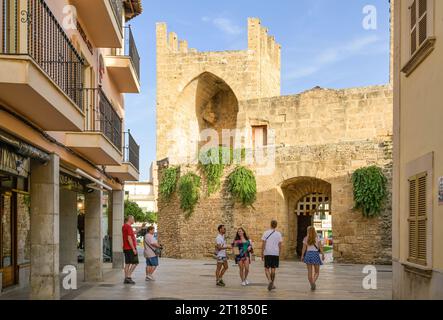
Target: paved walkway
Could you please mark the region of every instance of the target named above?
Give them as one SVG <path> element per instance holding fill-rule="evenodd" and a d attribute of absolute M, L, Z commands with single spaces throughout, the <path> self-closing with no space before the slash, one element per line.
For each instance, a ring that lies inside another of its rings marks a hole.
<path fill-rule="evenodd" d="M 238 274 L 238 269 L 231 261 L 230 269 L 225 277 L 226 288 L 215 287 L 214 275 L 215 265 L 215 260 L 183 260 L 161 259 L 161 264 L 156 274 L 156 281 L 145 282 L 144 265 L 138 267 L 133 277 L 137 285 L 123 285 L 122 280 L 123 272 L 107 269 L 104 283 L 81 283 L 78 290 L 68 292 L 64 291 L 62 299 L 93 300 L 159 300 L 163 299 L 244 300 L 267 300 L 280 299 L 284 300 L 309 299 L 391 299 L 392 277 L 392 270 L 390 266 L 378 266 L 377 290 L 364 290 L 361 282 L 365 276 L 362 272 L 363 266 L 357 265 L 327 264 L 322 267 L 316 292 L 311 292 L 306 277 L 306 266 L 300 262 L 288 261 L 282 262 L 276 280 L 277 291 L 267 292 L 266 283 L 261 261 L 257 261 L 252 264 L 250 277 L 251 285 L 247 287 L 241 286 Z M 29 292 L 21 290 L 2 295 L 0 299 L 25 299 L 29 298 Z"/>

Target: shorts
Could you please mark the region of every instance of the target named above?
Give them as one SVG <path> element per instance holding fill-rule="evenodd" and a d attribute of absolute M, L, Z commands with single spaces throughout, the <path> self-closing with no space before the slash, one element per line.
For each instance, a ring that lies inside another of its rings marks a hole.
<path fill-rule="evenodd" d="M 264 259 L 264 267 L 267 269 L 272 269 L 279 268 L 279 256 L 265 256 Z"/>
<path fill-rule="evenodd" d="M 228 258 L 226 257 L 217 257 L 217 263 L 221 264 L 227 262 L 228 260 Z"/>
<path fill-rule="evenodd" d="M 137 265 L 139 264 L 139 260 L 138 255 L 135 255 L 133 251 L 134 250 L 124 250 L 125 262 L 126 265 Z"/>
<path fill-rule="evenodd" d="M 154 256 L 156 257 L 146 258 L 146 265 L 149 267 L 157 267 L 159 264 L 159 260 L 158 256 Z"/>

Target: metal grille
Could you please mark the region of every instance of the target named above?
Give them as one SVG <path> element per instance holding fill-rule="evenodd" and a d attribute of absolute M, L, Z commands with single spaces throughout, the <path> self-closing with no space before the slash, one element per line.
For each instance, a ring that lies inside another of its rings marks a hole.
<path fill-rule="evenodd" d="M 136 44 L 133 35 L 132 31 L 131 26 L 124 27 L 125 31 L 125 50 L 124 55 L 130 57 L 137 75 L 137 78 L 140 79 L 140 58 Z"/>
<path fill-rule="evenodd" d="M 139 154 L 140 148 L 139 146 L 134 139 L 130 132 L 130 130 L 127 130 L 129 131 L 125 133 L 125 137 L 124 158 L 124 162 L 128 162 L 132 164 L 138 171 L 139 169 Z"/>
<path fill-rule="evenodd" d="M 99 132 L 103 133 L 112 143 L 118 150 L 122 151 L 122 120 L 101 88 L 94 88 L 90 89 L 85 89 L 84 92 L 87 120 L 86 131 Z"/>
<path fill-rule="evenodd" d="M 81 110 L 82 108 L 83 64 L 83 60 L 72 44 L 64 31 L 56 19 L 44 0 L 26 0 L 26 7 L 19 8 L 19 0 L 0 0 L 0 6 L 1 14 L 0 18 L 1 32 L 0 38 L 1 44 L 0 54 L 9 54 L 13 55 L 20 54 L 29 55 L 40 67 L 57 85 L 66 95 L 70 97 Z M 18 34 L 24 29 L 26 29 L 27 35 L 26 47 L 18 44 L 19 39 Z"/>

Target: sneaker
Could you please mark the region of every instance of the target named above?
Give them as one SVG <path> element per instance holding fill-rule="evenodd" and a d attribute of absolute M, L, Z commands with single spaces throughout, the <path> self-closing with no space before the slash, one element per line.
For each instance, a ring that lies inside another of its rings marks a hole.
<path fill-rule="evenodd" d="M 155 281 L 155 279 L 152 275 L 148 275 L 147 278 L 152 281 Z"/>
<path fill-rule="evenodd" d="M 131 280 L 129 278 L 125 278 L 124 280 L 124 284 L 131 284 Z"/>
<path fill-rule="evenodd" d="M 271 281 L 268 285 L 268 291 L 270 291 L 274 289 L 274 286 L 272 282 Z"/>
<path fill-rule="evenodd" d="M 246 285 L 250 285 L 250 282 L 247 280 L 245 280 Z"/>
<path fill-rule="evenodd" d="M 244 281 L 240 284 L 243 286 L 246 286 L 246 284 L 247 286 L 246 281 Z"/>
<path fill-rule="evenodd" d="M 219 282 L 221 285 L 221 286 L 225 287 L 226 285 L 223 280 L 222 278 Z"/>
<path fill-rule="evenodd" d="M 150 280 L 148 276 L 146 276 L 145 281 L 150 281 L 151 279 Z"/>
<path fill-rule="evenodd" d="M 317 288 L 316 287 L 315 283 L 312 283 L 311 286 L 311 291 L 313 291 Z"/>
<path fill-rule="evenodd" d="M 220 287 L 225 287 L 225 285 L 223 281 L 221 280 L 220 280 L 216 282 L 216 285 Z"/>

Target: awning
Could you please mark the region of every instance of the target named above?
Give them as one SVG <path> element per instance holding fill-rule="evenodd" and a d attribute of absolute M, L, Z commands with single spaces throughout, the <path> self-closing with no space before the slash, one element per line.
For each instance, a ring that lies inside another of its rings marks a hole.
<path fill-rule="evenodd" d="M 16 138 L 9 134 L 0 131 L 0 141 L 12 147 L 16 153 L 26 158 L 29 158 L 40 161 L 44 163 L 50 160 L 49 154 L 39 149 Z"/>

